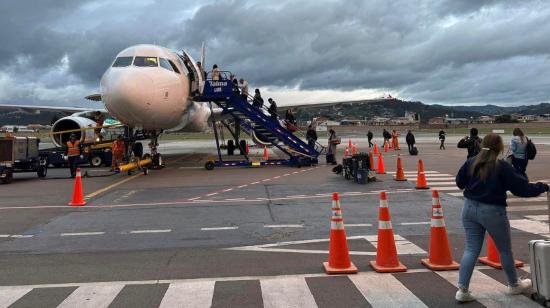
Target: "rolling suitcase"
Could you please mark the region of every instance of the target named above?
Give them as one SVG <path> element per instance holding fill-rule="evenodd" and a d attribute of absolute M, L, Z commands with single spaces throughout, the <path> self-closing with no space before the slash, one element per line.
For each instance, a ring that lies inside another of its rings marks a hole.
<path fill-rule="evenodd" d="M 413 146 L 413 148 L 409 151 L 410 155 L 416 156 L 417 154 L 418 156 L 418 151 L 417 147 Z"/>
<path fill-rule="evenodd" d="M 533 286 L 534 294 L 532 295 L 533 299 L 542 304 L 546 307 L 550 307 L 550 240 L 533 240 L 529 242 L 531 277 Z"/>
<path fill-rule="evenodd" d="M 533 240 L 529 242 L 531 278 L 534 292 L 532 298 L 546 307 L 550 307 L 550 240 Z M 548 213 L 550 216 L 550 192 L 547 192 Z"/>

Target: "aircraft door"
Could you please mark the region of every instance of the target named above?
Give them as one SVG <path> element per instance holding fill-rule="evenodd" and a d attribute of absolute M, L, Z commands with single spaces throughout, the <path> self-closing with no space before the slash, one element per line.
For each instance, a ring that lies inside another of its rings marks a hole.
<path fill-rule="evenodd" d="M 204 65 L 202 62 L 201 64 L 203 68 L 202 70 L 198 67 L 197 62 L 191 57 L 187 51 L 183 50 L 184 63 L 188 70 L 193 73 L 194 79 L 190 80 L 191 84 L 191 90 L 190 95 L 193 96 L 197 94 L 197 92 L 202 93 L 203 88 L 205 80 L 204 79 Z"/>

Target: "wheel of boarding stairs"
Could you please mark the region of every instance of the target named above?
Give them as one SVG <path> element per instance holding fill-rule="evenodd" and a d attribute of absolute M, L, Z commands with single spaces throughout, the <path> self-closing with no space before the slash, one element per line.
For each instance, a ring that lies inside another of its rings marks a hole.
<path fill-rule="evenodd" d="M 212 161 L 207 161 L 205 164 L 205 169 L 208 170 L 213 170 L 215 166 L 214 162 Z"/>

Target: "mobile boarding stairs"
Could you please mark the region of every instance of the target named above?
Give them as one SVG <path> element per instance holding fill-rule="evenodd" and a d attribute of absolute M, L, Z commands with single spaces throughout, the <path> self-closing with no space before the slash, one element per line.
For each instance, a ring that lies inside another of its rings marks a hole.
<path fill-rule="evenodd" d="M 202 93 L 194 98 L 195 101 L 209 102 L 213 112 L 213 104 L 222 109 L 221 115 L 217 115 L 218 119 L 212 115 L 212 124 L 216 141 L 218 160 L 214 161 L 208 161 L 205 166 L 209 171 L 215 167 L 242 166 L 287 165 L 300 167 L 318 164 L 318 156 L 326 152 L 325 148 L 317 142 L 314 147 L 308 145 L 303 139 L 305 135 L 299 131 L 292 133 L 284 126 L 278 116 L 273 118 L 264 107 L 258 108 L 249 103 L 248 99 L 242 96 L 229 78 L 216 81 L 212 80 L 206 80 Z M 245 160 L 224 160 L 220 147 L 218 127 L 215 122 L 228 117 L 235 122 L 235 132 L 231 130 L 226 120 L 221 123 L 232 133 L 236 140 L 239 140 L 240 128 L 251 137 L 255 137 L 279 149 L 287 158 L 280 159 L 252 161 L 240 141 L 239 145 L 244 156 Z"/>

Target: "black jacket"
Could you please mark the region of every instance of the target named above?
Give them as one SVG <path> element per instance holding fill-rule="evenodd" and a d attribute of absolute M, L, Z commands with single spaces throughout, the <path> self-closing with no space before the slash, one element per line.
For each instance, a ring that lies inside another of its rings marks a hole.
<path fill-rule="evenodd" d="M 471 136 L 462 139 L 458 142 L 457 147 L 460 148 L 467 148 L 468 153 L 467 158 L 469 158 L 473 157 L 477 155 L 481 149 L 481 140 L 482 139 L 477 136 Z"/>
<path fill-rule="evenodd" d="M 306 138 L 309 142 L 309 140 L 314 140 L 315 142 L 318 138 L 318 137 L 316 133 L 315 129 L 308 129 L 306 134 Z"/>
<path fill-rule="evenodd" d="M 373 134 L 370 130 L 367 134 L 368 139 L 372 139 L 373 138 Z"/>
<path fill-rule="evenodd" d="M 413 134 L 411 133 L 407 133 L 406 138 L 406 142 L 407 144 L 411 144 L 414 145 L 415 143 L 415 138 Z"/>
<path fill-rule="evenodd" d="M 484 183 L 478 176 L 471 176 L 469 170 L 475 158 L 469 158 L 460 169 L 456 177 L 456 183 L 459 188 L 464 190 L 463 194 L 467 198 L 475 201 L 502 206 L 506 206 L 507 191 L 511 191 L 515 195 L 521 197 L 535 197 L 549 190 L 548 185 L 543 183 L 529 183 L 528 179 L 521 174 L 511 165 L 505 161 L 501 160 L 497 161 L 495 169 Z"/>

